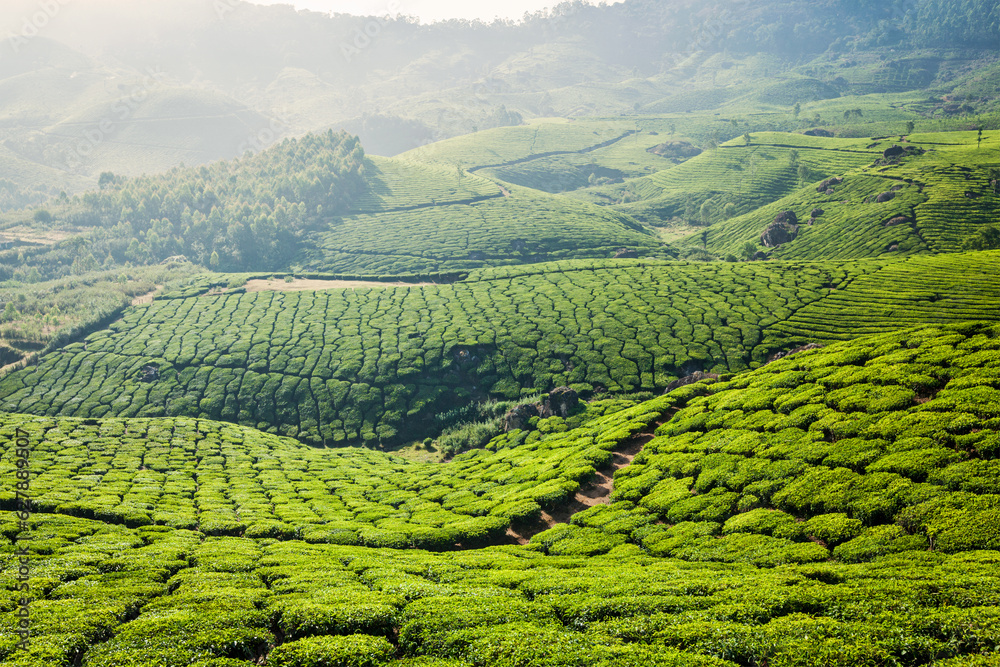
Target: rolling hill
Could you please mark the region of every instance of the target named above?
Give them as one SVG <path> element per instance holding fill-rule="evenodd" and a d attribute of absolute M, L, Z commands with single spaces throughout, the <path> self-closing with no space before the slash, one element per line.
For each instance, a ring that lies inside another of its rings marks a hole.
<path fill-rule="evenodd" d="M 555 416 L 441 466 L 419 465 L 360 449 L 329 454 L 240 427 L 193 419 L 72 419 L 6 415 L 0 430 L 30 442 L 39 504 L 22 530 L 9 509 L 15 495 L 5 473 L 1 535 L 24 540 L 37 624 L 30 649 L 18 653 L 14 593 L 4 591 L 0 659 L 16 665 L 115 665 L 138 661 L 168 665 L 325 664 L 436 666 L 558 664 L 706 666 L 824 664 L 989 666 L 996 644 L 996 575 L 997 325 L 970 323 L 878 335 L 797 354 L 750 373 L 685 387 L 646 403 L 609 405 L 577 427 Z M 573 519 L 535 534 L 527 544 L 439 553 L 401 548 L 421 545 L 453 550 L 452 540 L 506 540 L 567 506 Z M 611 502 L 572 513 L 573 504 L 611 492 Z M 6 474 L 17 468 L 10 449 L 0 462 Z M 622 454 L 639 451 L 630 465 L 612 463 Z M 595 474 L 615 469 L 613 487 Z M 0 575 L 12 586 L 12 566 Z"/>
<path fill-rule="evenodd" d="M 317 444 L 388 443 L 432 435 L 433 415 L 462 404 L 528 395 L 566 384 L 581 392 L 656 390 L 695 371 L 728 372 L 759 365 L 771 355 L 809 343 L 927 323 L 998 318 L 996 251 L 874 263 L 677 263 L 627 260 L 590 262 L 583 261 L 481 270 L 454 284 L 298 292 L 210 293 L 200 296 L 164 295 L 147 306 L 129 310 L 121 321 L 41 359 L 40 364 L 0 378 L 0 404 L 6 411 L 69 416 L 187 416 L 236 422 Z"/>

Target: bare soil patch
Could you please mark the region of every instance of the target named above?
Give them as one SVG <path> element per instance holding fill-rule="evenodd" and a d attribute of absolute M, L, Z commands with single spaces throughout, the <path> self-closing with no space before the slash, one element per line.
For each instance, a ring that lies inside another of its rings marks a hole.
<path fill-rule="evenodd" d="M 273 280 L 252 280 L 247 282 L 245 288 L 247 292 L 278 291 L 316 291 L 334 289 L 354 289 L 366 287 L 408 287 L 429 285 L 433 283 L 415 283 L 341 280 L 320 280 L 298 279 L 288 282 L 282 279 Z"/>

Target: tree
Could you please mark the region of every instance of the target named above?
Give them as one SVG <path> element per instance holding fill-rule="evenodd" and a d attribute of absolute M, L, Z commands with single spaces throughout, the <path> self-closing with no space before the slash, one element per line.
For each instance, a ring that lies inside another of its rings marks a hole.
<path fill-rule="evenodd" d="M 210 258 L 210 267 L 214 270 L 218 268 L 220 262 L 218 253 L 215 251 L 213 251 Z"/>
<path fill-rule="evenodd" d="M 977 142 L 977 150 L 980 148 L 982 140 L 983 130 L 981 126 L 979 129 L 978 127 Z"/>
<path fill-rule="evenodd" d="M 100 174 L 98 183 L 99 189 L 104 190 L 111 185 L 114 185 L 117 179 L 113 172 L 105 171 Z"/>
<path fill-rule="evenodd" d="M 801 104 L 798 102 L 796 102 L 793 108 L 793 117 L 798 118 L 801 112 Z"/>
<path fill-rule="evenodd" d="M 12 321 L 17 318 L 18 313 L 14 306 L 13 302 L 8 302 L 3 312 L 3 321 L 8 322 Z"/>
<path fill-rule="evenodd" d="M 907 122 L 906 127 L 906 135 L 910 134 L 914 131 L 915 127 L 915 122 L 911 120 Z"/>
<path fill-rule="evenodd" d="M 744 139 L 745 143 L 746 146 L 750 146 L 752 138 L 751 133 L 747 132 L 745 133 L 744 133 L 742 138 Z"/>
<path fill-rule="evenodd" d="M 977 233 L 965 240 L 963 248 L 967 250 L 985 250 L 1000 249 L 1000 226 L 990 226 L 979 229 Z"/>
<path fill-rule="evenodd" d="M 808 166 L 803 164 L 799 164 L 797 171 L 797 176 L 800 183 L 804 184 L 809 182 L 812 173 Z"/>
<path fill-rule="evenodd" d="M 737 213 L 737 208 L 733 201 L 725 204 L 722 210 L 723 218 L 728 219 L 734 217 Z"/>
<path fill-rule="evenodd" d="M 740 256 L 745 260 L 749 260 L 756 254 L 757 250 L 757 245 L 751 241 L 747 241 L 742 245 L 740 252 Z"/>
<path fill-rule="evenodd" d="M 717 207 L 713 199 L 707 199 L 701 206 L 699 210 L 699 217 L 703 225 L 710 225 L 717 212 Z"/>
<path fill-rule="evenodd" d="M 44 209 L 38 209 L 34 214 L 33 218 L 35 222 L 43 224 L 47 224 L 51 223 L 54 219 L 52 215 L 48 210 Z"/>

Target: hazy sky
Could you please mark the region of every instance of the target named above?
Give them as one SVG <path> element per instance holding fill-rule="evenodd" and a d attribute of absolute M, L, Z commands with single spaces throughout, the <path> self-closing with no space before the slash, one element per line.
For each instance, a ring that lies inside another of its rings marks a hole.
<path fill-rule="evenodd" d="M 424 22 L 454 18 L 472 19 L 477 18 L 489 20 L 495 17 L 518 19 L 527 11 L 535 11 L 556 5 L 561 0 L 249 0 L 258 4 L 292 4 L 301 9 L 376 16 L 399 13 L 418 17 Z"/>

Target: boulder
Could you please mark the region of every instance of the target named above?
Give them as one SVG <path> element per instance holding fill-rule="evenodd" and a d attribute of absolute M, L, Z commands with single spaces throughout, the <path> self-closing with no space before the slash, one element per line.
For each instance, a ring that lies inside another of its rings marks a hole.
<path fill-rule="evenodd" d="M 798 226 L 779 223 L 773 223 L 760 235 L 761 243 L 768 248 L 773 248 L 789 242 L 795 239 L 798 233 Z"/>
<path fill-rule="evenodd" d="M 898 244 L 893 244 L 889 245 L 887 249 L 888 252 L 893 252 L 898 251 L 899 247 Z"/>
<path fill-rule="evenodd" d="M 688 158 L 696 156 L 702 153 L 701 149 L 685 141 L 669 141 L 647 149 L 647 152 L 666 158 Z"/>
<path fill-rule="evenodd" d="M 718 374 L 705 373 L 701 371 L 696 371 L 696 372 L 668 383 L 664 393 L 668 393 L 678 388 L 699 382 L 705 380 L 717 380 L 719 376 Z"/>
<path fill-rule="evenodd" d="M 639 256 L 637 251 L 632 249 L 622 248 L 617 250 L 614 259 L 637 259 Z"/>
<path fill-rule="evenodd" d="M 794 211 L 787 210 L 780 213 L 775 217 L 774 222 L 777 223 L 798 224 L 798 220 L 797 216 Z"/>
<path fill-rule="evenodd" d="M 751 257 L 751 261 L 763 261 L 769 258 L 768 254 L 762 251 L 758 251 Z"/>
<path fill-rule="evenodd" d="M 978 199 L 980 196 L 980 194 L 973 191 L 966 191 L 964 194 L 965 197 L 969 199 Z"/>
<path fill-rule="evenodd" d="M 554 416 L 567 417 L 579 405 L 579 396 L 576 391 L 564 386 L 554 389 L 543 399 L 540 414 L 543 416 Z"/>
<path fill-rule="evenodd" d="M 769 363 L 803 352 L 816 349 L 822 349 L 823 345 L 815 343 L 812 343 L 786 351 L 777 353 L 772 355 L 768 358 L 768 363 Z"/>
<path fill-rule="evenodd" d="M 799 230 L 797 215 L 791 210 L 780 212 L 775 218 L 774 222 L 765 229 L 760 238 L 762 243 L 765 247 L 772 248 L 791 241 L 796 238 Z"/>
<path fill-rule="evenodd" d="M 821 137 L 825 137 L 830 138 L 835 136 L 833 132 L 823 129 L 815 128 L 802 132 L 806 136 Z"/>
<path fill-rule="evenodd" d="M 889 227 L 898 225 L 903 224 L 909 224 L 913 221 L 909 217 L 905 216 L 897 216 L 890 219 L 884 223 L 884 227 Z"/>
<path fill-rule="evenodd" d="M 524 404 L 516 406 L 506 413 L 503 418 L 503 424 L 504 432 L 509 432 L 513 430 L 522 430 L 528 428 L 529 420 L 533 417 L 539 417 L 539 412 L 537 406 L 533 404 Z"/>
<path fill-rule="evenodd" d="M 888 159 L 895 158 L 901 156 L 906 152 L 904 148 L 897 145 L 893 145 L 885 150 L 883 153 L 883 158 Z"/>
<path fill-rule="evenodd" d="M 815 219 L 823 215 L 825 212 L 823 209 L 819 208 L 814 208 L 811 213 L 811 217 Z"/>
<path fill-rule="evenodd" d="M 833 190 L 833 186 L 839 185 L 843 183 L 843 178 L 835 177 L 824 180 L 816 189 L 818 193 L 832 194 Z"/>
<path fill-rule="evenodd" d="M 881 193 L 877 196 L 875 201 L 879 203 L 884 203 L 893 200 L 895 197 L 895 193 L 890 191 Z"/>

